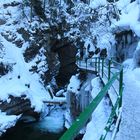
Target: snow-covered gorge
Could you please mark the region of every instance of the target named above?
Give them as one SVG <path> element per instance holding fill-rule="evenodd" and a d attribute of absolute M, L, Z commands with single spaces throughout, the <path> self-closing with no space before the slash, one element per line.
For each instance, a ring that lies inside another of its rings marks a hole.
<path fill-rule="evenodd" d="M 42 16 L 37 13 L 36 11 L 32 11 L 34 16 L 30 20 L 31 9 L 29 3 L 25 6 L 22 0 L 8 0 L 0 2 L 0 8 L 2 9 L 0 12 L 0 65 L 0 81 L 1 95 L 0 93 L 1 110 L 6 113 L 0 113 L 1 120 L 0 125 L 1 134 L 11 127 L 15 125 L 18 120 L 24 115 L 30 115 L 37 119 L 40 119 L 40 115 L 43 119 L 47 115 L 51 115 L 50 107 L 43 103 L 51 99 L 51 98 L 47 89 L 49 84 L 52 84 L 52 86 L 56 86 L 55 82 L 54 77 L 58 71 L 59 67 L 58 59 L 56 54 L 50 51 L 50 46 L 48 45 L 51 41 L 50 42 L 50 37 L 48 32 L 50 32 L 49 28 L 49 24 L 41 20 Z M 62 112 L 59 126 L 63 127 L 63 114 Z M 46 119 L 47 123 L 48 123 L 48 127 L 51 126 L 47 120 L 51 120 L 55 118 L 51 117 Z M 75 63 L 75 57 L 76 53 L 74 52 L 73 60 Z M 54 102 L 59 102 L 56 97 Z M 66 54 L 70 55 L 70 51 Z M 71 72 L 71 68 L 67 69 Z M 40 126 L 43 126 L 44 121 Z M 3 119 L 5 116 L 5 120 Z M 18 103 L 17 99 L 18 97 Z M 60 115 L 60 113 L 57 114 Z"/>
<path fill-rule="evenodd" d="M 62 0 L 62 6 L 56 4 L 57 8 L 46 6 L 45 13 L 38 13 L 34 10 L 32 11 L 33 16 L 31 18 L 31 10 L 28 2 L 23 6 L 22 0 L 1 0 L 0 3 L 0 77 L 0 99 L 4 101 L 10 102 L 9 95 L 17 97 L 25 96 L 25 98 L 31 101 L 30 107 L 34 108 L 36 112 L 44 112 L 44 108 L 46 108 L 43 103 L 44 100 L 48 100 L 50 97 L 44 85 L 51 84 L 55 87 L 56 85 L 54 78 L 58 72 L 60 64 L 58 60 L 58 55 L 54 53 L 50 52 L 50 48 L 49 43 L 54 41 L 54 38 L 60 40 L 67 37 L 78 49 L 77 58 L 81 55 L 85 60 L 89 57 L 104 56 L 113 57 L 120 62 L 124 62 L 124 79 L 125 85 L 123 103 L 122 121 L 118 135 L 121 140 L 122 135 L 127 134 L 127 128 L 133 125 L 134 132 L 139 130 L 139 121 L 139 120 L 136 116 L 134 124 L 126 125 L 125 122 L 129 124 L 128 121 L 133 121 L 135 115 L 139 116 L 139 110 L 137 111 L 139 104 L 138 102 L 139 98 L 139 81 L 140 51 L 139 38 L 140 34 L 139 11 L 140 4 L 138 0 L 132 2 L 131 0 L 120 0 L 115 3 L 109 3 L 105 0 L 92 0 L 90 6 L 81 2 L 75 2 L 71 10 L 67 9 L 67 4 Z M 6 124 L 0 127 L 2 132 L 6 130 L 9 127 L 13 126 L 20 116 L 10 116 L 0 112 L 1 123 Z M 93 122 L 91 122 L 87 128 L 87 132 L 84 137 L 84 139 L 88 139 L 88 133 L 91 134 Z M 132 103 L 131 110 L 136 110 L 130 115 L 126 115 L 126 110 L 130 111 L 129 106 L 130 100 Z M 97 118 L 104 109 L 100 106 L 101 112 L 97 110 Z M 4 123 L 3 117 L 7 118 L 5 122 Z M 134 84 L 131 84 L 132 80 Z M 139 134 L 135 135 L 139 137 Z"/>

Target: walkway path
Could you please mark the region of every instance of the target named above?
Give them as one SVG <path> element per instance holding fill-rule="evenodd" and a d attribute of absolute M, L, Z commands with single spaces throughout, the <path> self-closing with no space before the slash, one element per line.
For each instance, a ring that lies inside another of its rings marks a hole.
<path fill-rule="evenodd" d="M 135 69 L 134 71 L 130 71 L 125 74 L 124 77 L 125 89 L 124 87 L 123 98 L 122 115 L 122 119 L 120 125 L 119 131 L 117 135 L 116 140 L 139 140 L 140 138 L 140 69 Z"/>

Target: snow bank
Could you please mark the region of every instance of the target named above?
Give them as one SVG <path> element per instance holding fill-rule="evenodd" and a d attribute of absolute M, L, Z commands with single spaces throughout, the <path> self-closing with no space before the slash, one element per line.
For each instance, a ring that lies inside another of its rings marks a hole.
<path fill-rule="evenodd" d="M 97 107 L 93 114 L 92 113 L 92 118 L 90 122 L 89 122 L 87 126 L 85 136 L 84 134 L 83 140 L 99 140 L 101 136 L 103 133 L 103 131 L 107 122 L 109 116 L 111 112 L 111 110 L 109 106 L 108 101 L 107 102 L 104 98 Z M 92 83 L 92 97 L 95 98 L 98 94 L 100 91 L 102 87 L 101 86 L 100 79 L 101 78 L 97 77 L 93 79 L 91 83 Z"/>
<path fill-rule="evenodd" d="M 125 70 L 126 71 L 131 69 L 131 71 L 134 67 L 134 63 L 133 59 L 127 59 L 123 64 L 123 66 Z"/>
<path fill-rule="evenodd" d="M 99 7 L 107 4 L 107 1 L 105 0 L 92 0 L 90 4 L 91 7 L 96 9 L 97 8 Z"/>
<path fill-rule="evenodd" d="M 22 95 L 26 95 L 27 98 L 30 99 L 31 103 L 31 107 L 35 108 L 35 111 L 39 112 L 44 111 L 45 106 L 44 105 L 43 101 L 45 100 L 49 100 L 49 95 L 47 91 L 44 87 L 42 83 L 40 82 L 40 78 L 38 74 L 34 74 L 30 72 L 31 66 L 35 66 L 35 62 L 33 61 L 30 63 L 26 63 L 24 57 L 23 58 L 23 53 L 28 46 L 29 46 L 29 42 L 25 42 L 21 34 L 20 34 L 16 31 L 21 27 L 25 29 L 27 28 L 27 20 L 23 19 L 22 15 L 23 15 L 21 7 L 20 2 L 24 2 L 21 0 L 1 0 L 0 3 L 0 7 L 1 9 L 0 14 L 0 18 L 5 20 L 6 23 L 3 23 L 0 27 L 0 33 L 1 31 L 0 40 L 1 46 L 3 46 L 3 50 L 0 47 L 0 53 L 1 55 L 1 51 L 3 51 L 1 56 L 0 58 L 0 62 L 3 62 L 12 66 L 12 70 L 7 73 L 6 75 L 0 76 L 0 90 L 1 88 L 0 96 L 0 100 L 10 102 L 9 98 L 9 95 L 12 95 L 16 97 L 20 97 Z M 8 116 L 3 113 L 0 112 L 0 134 L 1 134 L 6 131 L 6 129 L 11 127 L 14 126 L 19 117 L 20 116 L 13 116 L 15 115 Z M 17 41 L 19 38 L 22 42 L 24 47 L 16 46 L 13 42 L 13 41 Z M 3 4 L 6 4 L 5 9 Z M 16 5 L 15 2 L 19 2 Z M 29 10 L 28 13 L 29 15 Z"/>
<path fill-rule="evenodd" d="M 6 19 L 6 24 L 1 25 L 0 27 L 0 31 L 5 35 L 7 35 L 9 40 L 11 40 L 15 34 L 17 37 L 17 39 L 19 39 L 23 40 L 23 46 L 24 47 L 20 48 L 10 41 L 7 41 L 5 37 L 1 35 L 0 36 L 0 41 L 2 45 L 3 43 L 4 49 L 4 56 L 0 58 L 0 61 L 3 62 L 8 63 L 12 65 L 12 71 L 11 71 L 6 75 L 2 76 L 0 79 L 0 88 L 1 90 L 0 99 L 4 101 L 5 100 L 9 101 L 8 100 L 9 95 L 12 95 L 16 97 L 19 97 L 24 94 L 25 95 L 30 99 L 32 107 L 34 107 L 36 112 L 41 112 L 44 107 L 43 101 L 49 99 L 49 95 L 48 93 L 41 82 L 40 83 L 40 78 L 38 74 L 32 74 L 29 70 L 32 68 L 30 67 L 35 65 L 35 60 L 30 63 L 26 63 L 24 57 L 23 58 L 23 53 L 28 46 L 29 46 L 29 42 L 25 42 L 21 35 L 17 31 L 20 27 L 27 28 L 25 23 L 23 22 L 28 22 L 23 19 L 21 21 L 22 14 L 22 10 L 21 10 L 19 5 L 13 7 L 11 6 L 6 7 L 8 8 L 3 8 L 3 4 L 8 4 L 12 2 L 22 2 L 22 0 L 6 0 L 0 2 L 0 7 L 2 10 L 0 13 L 0 17 L 5 17 Z M 15 20 L 16 22 L 18 19 L 18 24 L 14 24 Z M 8 13 L 6 12 L 10 12 L 11 17 Z M 43 59 L 41 64 L 44 63 Z M 8 32 L 12 32 L 9 35 Z"/>
<path fill-rule="evenodd" d="M 77 93 L 78 91 L 79 88 L 80 90 L 80 81 L 77 76 L 72 76 L 70 80 L 70 82 L 68 86 L 67 90 L 73 92 L 73 93 Z"/>
<path fill-rule="evenodd" d="M 20 117 L 20 114 L 19 116 L 11 115 L 7 115 L 4 113 L 0 112 L 0 136 L 4 133 L 5 133 L 7 129 L 12 127 L 15 126 L 15 125 L 17 121 Z"/>
<path fill-rule="evenodd" d="M 120 2 L 119 0 L 117 4 L 119 9 L 120 10 L 121 10 L 120 20 L 114 24 L 116 25 L 114 26 L 117 26 L 121 28 L 122 29 L 130 30 L 128 29 L 130 29 L 135 32 L 136 35 L 140 37 L 140 24 L 139 20 L 140 16 L 140 5 L 137 1 L 130 3 L 130 0 L 120 0 Z"/>
<path fill-rule="evenodd" d="M 22 53 L 22 49 L 20 48 L 18 48 L 13 44 L 7 41 L 2 37 L 1 37 L 2 38 L 1 40 L 5 47 L 5 55 L 3 59 L 3 60 L 8 62 L 11 61 L 14 63 L 13 70 L 6 75 L 2 77 L 1 76 L 0 84 L 1 94 L 0 96 L 1 100 L 7 100 L 9 95 L 12 95 L 16 97 L 19 97 L 24 94 L 31 100 L 32 107 L 35 107 L 35 111 L 41 111 L 43 106 L 43 102 L 42 101 L 49 98 L 48 93 L 41 83 L 39 83 L 39 77 L 37 74 L 31 75 L 31 73 L 29 71 L 29 64 L 25 63 Z M 21 76 L 20 77 L 20 78 L 17 77 Z"/>
<path fill-rule="evenodd" d="M 140 93 L 140 68 L 137 68 L 133 70 L 127 70 L 127 71 L 124 75 L 124 80 L 125 86 L 123 94 L 122 115 L 121 121 L 118 134 L 117 135 L 116 140 L 123 140 L 121 139 L 130 140 L 138 140 L 140 137 L 140 132 L 139 134 L 140 128 Z"/>
<path fill-rule="evenodd" d="M 0 1 L 0 5 L 1 5 L 13 2 L 13 1 L 18 2 L 22 2 L 22 0 L 2 0 Z"/>

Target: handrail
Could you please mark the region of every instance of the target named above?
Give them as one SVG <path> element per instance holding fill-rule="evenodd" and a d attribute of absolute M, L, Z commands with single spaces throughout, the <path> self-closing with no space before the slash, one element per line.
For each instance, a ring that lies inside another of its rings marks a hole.
<path fill-rule="evenodd" d="M 113 62 L 118 65 L 123 66 L 121 64 L 113 59 L 112 58 L 112 62 Z"/>
<path fill-rule="evenodd" d="M 73 140 L 80 130 L 86 123 L 98 105 L 105 96 L 110 87 L 112 86 L 115 80 L 119 80 L 119 85 L 118 89 L 119 93 L 118 93 L 116 102 L 112 109 L 112 111 L 108 121 L 108 123 L 111 122 L 113 122 L 112 120 L 116 114 L 116 109 L 119 109 L 122 105 L 122 101 L 123 83 L 123 67 L 118 63 L 120 65 L 120 69 L 119 71 L 114 73 L 112 72 L 111 71 L 111 66 L 113 61 L 111 60 L 113 59 L 109 59 L 108 62 L 108 71 L 106 76 L 108 81 L 104 87 L 101 90 L 98 94 L 93 100 L 85 109 L 76 120 L 72 125 L 64 134 L 60 139 L 61 140 Z M 91 63 L 95 64 L 94 65 L 94 69 L 103 79 L 104 73 L 104 69 L 105 65 L 104 58 L 100 58 L 96 57 L 91 59 Z M 101 140 L 105 139 L 110 127 L 111 127 L 111 123 L 110 124 L 108 128 L 108 131 L 107 130 L 106 135 L 102 135 L 100 139 Z M 88 64 L 88 60 L 86 60 L 86 70 L 87 72 Z M 94 62 L 92 61 L 93 59 L 94 61 Z M 105 129 L 106 131 L 106 126 Z M 117 115 L 118 117 L 118 114 Z"/>
<path fill-rule="evenodd" d="M 106 125 L 104 129 L 106 131 L 101 135 L 100 140 L 105 140 L 106 137 L 108 132 L 109 131 L 111 126 L 113 122 L 113 119 L 116 115 L 116 110 L 118 106 L 119 101 L 120 103 L 120 99 L 119 96 L 113 108 L 112 109 L 111 113 L 108 120 Z"/>
<path fill-rule="evenodd" d="M 117 91 L 113 85 L 112 86 L 112 87 L 114 90 L 116 94 L 116 95 L 120 95 L 117 93 Z M 104 71 L 103 73 L 106 78 L 107 78 L 107 75 Z M 118 77 L 115 79 L 119 81 Z M 113 72 L 112 74 L 114 74 Z"/>
<path fill-rule="evenodd" d="M 118 77 L 119 73 L 115 73 L 117 74 L 114 74 L 112 78 L 110 79 L 106 85 L 93 100 L 89 105 L 80 115 L 73 124 L 64 134 L 60 139 L 61 140 L 73 140 L 74 138 L 80 130 L 85 124 L 90 117 L 93 112 L 96 108 L 100 102 L 107 93 L 108 89 L 110 88 L 112 84 L 116 79 Z"/>

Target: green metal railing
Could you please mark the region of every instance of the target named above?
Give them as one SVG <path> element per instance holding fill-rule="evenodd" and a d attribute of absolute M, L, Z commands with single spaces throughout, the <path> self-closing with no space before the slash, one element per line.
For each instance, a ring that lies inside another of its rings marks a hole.
<path fill-rule="evenodd" d="M 107 134 L 110 130 L 111 125 L 113 124 L 115 119 L 118 115 L 119 111 L 120 106 L 121 108 L 122 102 L 123 83 L 123 68 L 120 64 L 116 62 L 112 59 L 97 58 L 93 58 L 91 59 L 86 60 L 86 63 L 81 61 L 81 63 L 79 60 L 78 65 L 82 68 L 84 68 L 85 67 L 86 71 L 89 69 L 97 72 L 100 77 L 102 78 L 107 77 L 105 78 L 109 81 L 106 84 L 98 94 L 93 100 L 85 109 L 80 115 L 74 122 L 72 125 L 64 134 L 60 139 L 61 140 L 73 140 L 81 129 L 84 127 L 88 120 L 91 116 L 94 111 L 98 105 L 107 94 L 109 89 L 112 87 L 114 82 L 117 81 L 118 81 L 119 84 L 117 97 L 116 101 L 114 105 L 112 105 L 112 110 L 109 118 L 104 130 L 106 131 L 101 135 L 100 140 L 105 140 Z M 114 65 L 119 65 L 120 68 L 116 71 L 118 72 L 113 72 L 112 69 L 114 69 Z M 86 66 L 82 67 L 83 65 L 81 64 L 85 64 L 85 65 Z M 104 72 L 107 71 L 107 74 Z"/>

